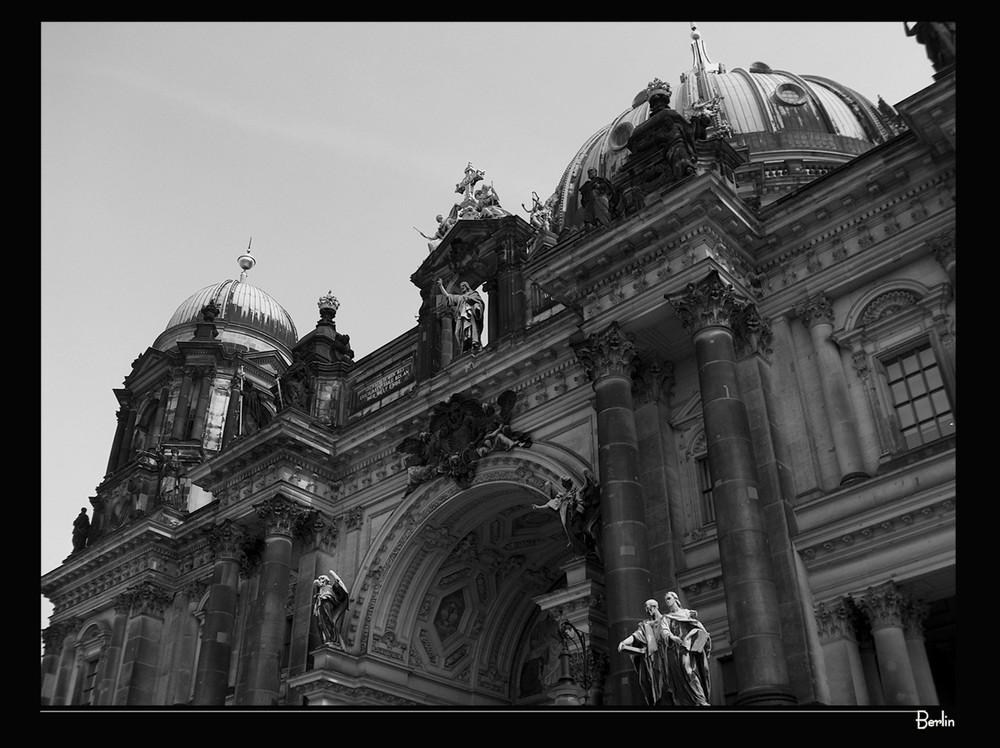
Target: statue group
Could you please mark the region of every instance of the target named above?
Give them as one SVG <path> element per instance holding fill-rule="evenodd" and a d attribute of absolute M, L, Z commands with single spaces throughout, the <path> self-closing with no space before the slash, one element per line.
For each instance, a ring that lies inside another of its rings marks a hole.
<path fill-rule="evenodd" d="M 704 626 L 697 618 L 697 612 L 681 607 L 677 593 L 670 591 L 664 596 L 666 613 L 660 613 L 657 601 L 652 599 L 645 601 L 647 618 L 639 622 L 636 631 L 618 644 L 618 652 L 628 651 L 638 675 L 639 684 L 647 706 L 709 706 L 710 684 L 709 662 L 711 650 L 711 638 Z"/>
<path fill-rule="evenodd" d="M 470 485 L 479 460 L 494 451 L 530 447 L 532 442 L 529 434 L 512 429 L 510 422 L 517 397 L 513 391 L 507 390 L 499 395 L 494 403 L 485 403 L 456 394 L 448 400 L 431 407 L 427 425 L 418 435 L 408 437 L 396 447 L 396 451 L 403 455 L 408 478 L 406 495 L 422 484 L 440 476 L 449 476 L 465 489 Z"/>

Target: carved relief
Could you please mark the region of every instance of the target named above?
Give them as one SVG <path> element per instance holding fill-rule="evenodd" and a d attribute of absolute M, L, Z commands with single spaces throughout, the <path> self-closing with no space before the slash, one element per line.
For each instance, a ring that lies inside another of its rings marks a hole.
<path fill-rule="evenodd" d="M 404 455 L 408 474 L 406 495 L 423 483 L 440 476 L 449 476 L 461 487 L 466 488 L 471 484 L 478 462 L 489 453 L 498 450 L 509 451 L 516 447 L 531 447 L 531 437 L 527 433 L 513 430 L 510 425 L 518 395 L 510 389 L 498 396 L 496 403 L 483 404 L 473 398 L 455 394 L 450 399 L 431 408 L 425 427 L 418 436 L 409 437 L 397 446 L 396 451 Z"/>

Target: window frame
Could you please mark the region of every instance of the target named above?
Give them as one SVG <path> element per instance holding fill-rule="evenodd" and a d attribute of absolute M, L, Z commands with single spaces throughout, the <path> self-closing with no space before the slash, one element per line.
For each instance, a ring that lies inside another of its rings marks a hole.
<path fill-rule="evenodd" d="M 852 354 L 855 374 L 867 398 L 869 413 L 874 422 L 881 463 L 888 462 L 904 454 L 953 438 L 958 428 L 948 434 L 912 447 L 907 445 L 896 410 L 887 363 L 925 346 L 929 347 L 942 380 L 942 390 L 949 406 L 952 418 L 956 419 L 953 321 L 950 312 L 954 302 L 950 284 L 945 282 L 932 289 L 915 282 L 901 281 L 890 286 L 880 287 L 859 300 L 848 315 L 846 326 L 835 332 L 832 337 L 843 348 Z"/>

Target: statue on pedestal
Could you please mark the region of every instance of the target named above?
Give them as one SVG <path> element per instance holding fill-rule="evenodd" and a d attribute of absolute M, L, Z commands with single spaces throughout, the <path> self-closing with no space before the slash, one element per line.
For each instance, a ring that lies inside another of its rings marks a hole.
<path fill-rule="evenodd" d="M 74 519 L 72 537 L 73 553 L 82 550 L 86 547 L 90 528 L 90 521 L 88 517 L 86 508 L 81 508 L 80 514 Z"/>
<path fill-rule="evenodd" d="M 671 591 L 665 594 L 666 613 L 660 614 L 657 601 L 650 599 L 645 602 L 647 618 L 639 622 L 635 632 L 618 644 L 618 652 L 628 651 L 638 674 L 641 687 L 647 706 L 709 706 L 710 686 L 709 660 L 711 649 L 711 638 L 704 626 L 697 619 L 697 611 L 681 608 L 677 593 Z"/>
<path fill-rule="evenodd" d="M 313 582 L 313 615 L 316 620 L 323 644 L 342 644 L 342 636 L 340 632 L 341 620 L 348 608 L 349 600 L 349 592 L 342 580 L 334 571 L 330 570 L 327 575 L 321 575 Z"/>

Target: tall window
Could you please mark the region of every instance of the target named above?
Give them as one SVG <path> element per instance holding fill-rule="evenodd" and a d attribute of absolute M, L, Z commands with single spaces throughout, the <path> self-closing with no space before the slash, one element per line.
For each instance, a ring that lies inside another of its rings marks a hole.
<path fill-rule="evenodd" d="M 712 481 L 709 466 L 707 454 L 703 454 L 695 458 L 700 494 L 700 504 L 701 524 L 704 525 L 710 524 L 715 522 L 715 515 L 712 486 Z"/>
<path fill-rule="evenodd" d="M 929 342 L 884 361 L 888 384 L 900 429 L 907 448 L 911 449 L 941 438 L 955 432 L 955 422 L 938 365 Z"/>
<path fill-rule="evenodd" d="M 80 703 L 83 705 L 92 705 L 94 702 L 94 688 L 96 684 L 96 679 L 98 664 L 98 658 L 86 659 L 83 664 L 81 696 Z"/>

